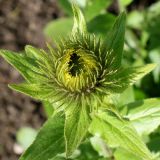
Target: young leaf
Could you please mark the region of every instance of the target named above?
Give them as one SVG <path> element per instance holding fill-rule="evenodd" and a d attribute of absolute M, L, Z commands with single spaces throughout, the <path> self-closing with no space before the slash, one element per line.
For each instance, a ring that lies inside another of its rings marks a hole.
<path fill-rule="evenodd" d="M 19 54 L 11 51 L 5 50 L 0 50 L 0 55 L 9 63 L 18 70 L 21 74 L 28 82 L 33 82 L 31 83 L 39 81 L 42 79 L 44 79 L 43 75 L 42 77 L 41 75 L 38 67 L 37 64 L 34 59 L 29 57 L 24 54 Z"/>
<path fill-rule="evenodd" d="M 25 48 L 25 52 L 28 57 L 31 57 L 35 59 L 40 59 L 41 55 L 40 51 L 41 53 L 40 49 L 34 47 L 30 45 L 26 45 Z"/>
<path fill-rule="evenodd" d="M 90 119 L 88 111 L 87 113 L 87 108 L 88 106 L 81 105 L 81 103 L 77 103 L 77 105 L 73 106 L 68 109 L 67 109 L 66 113 L 65 126 L 65 131 L 66 149 L 66 153 L 67 157 L 71 155 L 76 148 L 78 147 L 85 136 L 88 130 L 88 128 L 90 124 Z"/>
<path fill-rule="evenodd" d="M 111 57 L 114 57 L 114 63 L 112 67 L 115 68 L 119 68 L 119 67 L 121 64 L 122 55 L 124 43 L 125 30 L 126 16 L 126 15 L 123 11 L 116 20 L 114 25 L 113 27 L 108 34 L 105 41 L 104 40 L 104 45 L 106 45 L 106 47 L 109 52 L 112 51 L 112 53 Z"/>
<path fill-rule="evenodd" d="M 116 149 L 116 151 L 114 152 L 114 156 L 116 160 L 140 160 L 142 159 L 135 156 L 135 155 L 129 152 L 128 152 L 125 150 L 121 148 L 120 148 Z"/>
<path fill-rule="evenodd" d="M 48 120 L 40 130 L 34 142 L 33 143 L 25 152 L 20 158 L 19 160 L 46 160 L 56 156 L 57 154 L 65 152 L 64 151 L 64 118 L 62 115 L 62 113 L 58 113 Z"/>
<path fill-rule="evenodd" d="M 88 31 L 87 30 L 86 22 L 83 15 L 81 11 L 77 5 L 73 4 L 72 7 L 74 15 L 74 24 L 72 29 L 72 33 L 74 36 L 77 32 L 83 34 L 84 34 Z"/>
<path fill-rule="evenodd" d="M 107 143 L 109 145 L 112 147 L 121 147 L 141 158 L 145 160 L 153 160 L 152 154 L 150 152 L 147 148 L 146 146 L 140 138 L 139 136 L 131 124 L 128 122 L 118 118 L 117 116 L 109 114 L 110 113 L 100 113 L 96 115 L 92 122 L 90 128 L 90 132 L 93 134 L 99 134 Z"/>
<path fill-rule="evenodd" d="M 47 117 L 49 118 L 53 115 L 54 111 L 54 106 L 50 103 L 47 101 L 43 101 L 43 105 L 44 109 L 45 112 Z"/>
<path fill-rule="evenodd" d="M 17 85 L 15 84 L 11 84 L 8 86 L 12 89 L 25 94 L 32 97 L 36 99 L 43 100 L 49 100 L 49 99 L 48 95 L 52 92 L 53 93 L 51 88 L 45 88 L 47 87 L 40 84 L 32 84 L 26 83 L 22 83 Z"/>
<path fill-rule="evenodd" d="M 106 80 L 103 83 L 103 84 L 108 90 L 109 91 L 115 93 L 120 93 L 136 82 L 136 81 L 140 79 L 148 73 L 152 71 L 155 67 L 157 65 L 153 64 L 149 64 L 147 65 L 146 65 L 142 67 L 132 67 L 124 69 L 121 69 L 116 72 L 118 73 L 114 73 L 106 76 Z"/>
<path fill-rule="evenodd" d="M 124 116 L 131 120 L 132 123 L 140 135 L 144 134 L 148 134 L 147 135 L 154 131 L 160 124 L 160 98 L 152 98 L 154 99 L 150 99 L 142 100 L 127 104 L 125 107 L 127 107 L 128 112 L 126 116 Z"/>

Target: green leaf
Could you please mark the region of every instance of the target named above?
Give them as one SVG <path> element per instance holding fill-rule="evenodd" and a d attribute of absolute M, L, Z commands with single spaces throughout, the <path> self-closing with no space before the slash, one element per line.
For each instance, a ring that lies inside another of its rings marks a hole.
<path fill-rule="evenodd" d="M 66 148 L 66 153 L 67 157 L 71 155 L 76 148 L 78 147 L 85 136 L 88 130 L 88 128 L 90 124 L 90 119 L 89 114 L 87 110 L 87 107 L 89 108 L 89 107 L 82 104 L 77 102 L 76 104 L 70 104 L 74 106 L 68 108 L 66 112 L 65 128 L 65 132 Z M 84 103 L 83 101 L 82 103 Z"/>
<path fill-rule="evenodd" d="M 57 154 L 65 152 L 64 151 L 64 118 L 62 115 L 62 113 L 58 113 L 53 117 L 48 120 L 40 130 L 34 142 L 33 143 L 25 152 L 20 158 L 19 160 L 46 160 L 56 156 Z"/>
<path fill-rule="evenodd" d="M 49 38 L 54 41 L 54 40 L 58 40 L 62 37 L 66 37 L 71 31 L 72 30 L 73 22 L 72 18 L 62 18 L 52 21 L 45 26 L 44 31 L 45 35 Z"/>
<path fill-rule="evenodd" d="M 50 86 L 47 82 L 46 84 L 44 83 L 40 84 L 36 83 L 38 84 L 20 83 L 22 84 L 10 84 L 9 87 L 14 90 L 19 91 L 17 92 L 23 93 L 27 95 L 32 97 L 33 98 L 44 101 L 47 101 L 51 103 L 52 104 L 54 103 L 53 107 L 55 108 L 53 109 L 57 109 L 61 104 L 62 106 L 62 103 L 67 105 L 66 99 L 65 99 L 68 94 L 68 92 L 57 91 L 57 86 L 51 85 Z"/>
<path fill-rule="evenodd" d="M 62 157 L 57 156 L 55 157 L 54 157 L 50 159 L 47 160 L 66 160 L 66 159 Z M 70 160 L 69 158 L 68 160 Z"/>
<path fill-rule="evenodd" d="M 85 143 L 84 141 L 79 147 L 78 150 L 75 151 L 70 158 L 67 158 L 67 160 L 101 160 L 99 159 L 103 156 L 99 156 L 99 155 L 93 148 L 88 139 L 86 141 L 85 139 Z M 51 160 L 66 160 L 66 158 L 64 158 L 64 154 L 59 154 L 61 155 L 56 155 L 58 156 L 51 158 L 53 159 L 48 159 Z"/>
<path fill-rule="evenodd" d="M 113 103 L 116 107 L 121 108 L 123 107 L 123 105 L 133 102 L 135 100 L 134 97 L 133 87 L 130 87 L 125 90 L 120 94 L 113 94 L 105 98 L 104 98 L 107 104 L 107 101 L 109 101 L 108 98 L 110 99 L 111 103 Z"/>
<path fill-rule="evenodd" d="M 47 101 L 43 101 L 43 106 L 46 114 L 48 118 L 52 116 L 54 112 L 54 108 L 52 104 Z"/>
<path fill-rule="evenodd" d="M 79 149 L 81 154 L 77 157 L 76 156 L 76 160 L 91 160 L 95 159 L 98 160 L 100 157 L 98 153 L 99 152 L 96 152 L 89 141 L 90 140 L 85 140 L 85 142 L 80 145 Z"/>
<path fill-rule="evenodd" d="M 154 131 L 160 124 L 160 98 L 155 98 L 151 99 L 141 100 L 131 103 L 128 104 L 124 107 L 127 107 L 128 111 L 127 115 L 125 117 L 131 120 L 132 123 L 140 135 L 144 134 L 148 134 L 147 135 Z"/>
<path fill-rule="evenodd" d="M 90 131 L 92 134 L 96 134 L 101 136 L 106 142 L 109 146 L 114 147 L 119 147 L 123 148 L 141 158 L 145 160 L 153 160 L 153 158 L 150 152 L 137 133 L 132 125 L 128 122 L 118 118 L 117 116 L 109 114 L 110 113 L 100 113 L 96 115 L 95 116 L 92 123 L 90 127 Z"/>
<path fill-rule="evenodd" d="M 95 137 L 91 137 L 90 140 L 93 147 L 98 153 L 99 155 L 106 158 L 107 157 L 112 157 L 112 153 L 113 155 L 112 151 L 107 145 L 104 141 L 103 139 L 98 136 L 93 136 Z"/>
<path fill-rule="evenodd" d="M 40 49 L 34 47 L 29 45 L 26 45 L 25 47 L 25 51 L 27 56 L 35 59 L 40 59 L 41 58 L 41 54 L 40 51 L 41 53 Z"/>
<path fill-rule="evenodd" d="M 75 35 L 78 31 L 78 33 L 85 34 L 87 32 L 87 28 L 85 19 L 81 11 L 77 5 L 73 4 L 72 7 L 74 15 L 74 24 L 72 30 L 72 34 Z"/>
<path fill-rule="evenodd" d="M 118 17 L 115 22 L 114 25 L 108 34 L 105 41 L 104 42 L 104 46 L 107 45 L 106 47 L 108 51 L 108 52 L 113 53 L 109 56 L 114 57 L 114 63 L 112 67 L 115 68 L 119 68 L 119 67 L 121 64 L 122 55 L 124 43 L 125 30 L 126 16 L 125 12 L 122 12 Z"/>
<path fill-rule="evenodd" d="M 0 55 L 9 63 L 18 70 L 25 79 L 29 82 L 39 82 L 39 81 L 44 79 L 44 78 L 40 73 L 40 71 L 36 62 L 35 63 L 35 59 L 29 57 L 24 54 L 19 54 L 11 51 L 5 50 L 0 50 Z"/>
<path fill-rule="evenodd" d="M 112 0 L 88 0 L 87 6 L 86 6 L 84 10 L 84 14 L 88 21 L 89 20 L 90 20 L 95 17 L 101 13 L 105 12 L 106 8 L 112 3 Z"/>
<path fill-rule="evenodd" d="M 115 16 L 111 14 L 107 13 L 109 14 L 104 14 L 96 16 L 95 18 L 88 22 L 87 27 L 88 27 L 88 31 L 91 33 L 92 33 L 102 36 L 104 38 L 109 30 L 112 26 L 115 19 Z"/>
<path fill-rule="evenodd" d="M 126 151 L 126 150 L 119 148 L 114 152 L 114 156 L 116 160 L 141 160 L 141 159 L 137 157 L 133 154 L 129 152 Z"/>
<path fill-rule="evenodd" d="M 148 148 L 153 152 L 155 153 L 160 152 L 160 144 L 159 146 L 160 138 L 160 134 L 155 133 L 154 132 L 152 136 L 151 134 L 150 140 L 147 144 Z"/>
<path fill-rule="evenodd" d="M 124 69 L 121 69 L 116 72 L 118 73 L 112 73 L 107 75 L 105 79 L 106 79 L 103 83 L 103 84 L 107 89 L 109 91 L 115 93 L 120 93 L 122 92 L 130 86 L 140 79 L 155 68 L 156 65 L 154 64 L 148 64 L 142 67 L 132 67 Z"/>
<path fill-rule="evenodd" d="M 44 85 L 38 84 L 33 84 L 23 83 L 21 84 L 11 84 L 8 86 L 12 89 L 25 94 L 34 98 L 41 100 L 47 100 L 51 99 L 49 97 L 51 96 L 51 92 L 53 95 L 54 91 L 53 88 L 50 88 Z"/>

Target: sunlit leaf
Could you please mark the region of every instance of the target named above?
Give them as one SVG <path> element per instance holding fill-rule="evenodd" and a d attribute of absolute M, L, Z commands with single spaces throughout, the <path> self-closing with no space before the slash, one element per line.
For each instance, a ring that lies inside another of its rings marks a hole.
<path fill-rule="evenodd" d="M 79 9 L 77 5 L 73 4 L 72 6 L 74 15 L 74 24 L 72 29 L 72 33 L 73 35 L 77 33 L 77 32 L 83 34 L 84 34 L 88 31 L 87 30 L 86 22 L 81 10 Z"/>
<path fill-rule="evenodd" d="M 115 93 L 120 93 L 124 91 L 126 89 L 131 85 L 132 85 L 137 81 L 150 72 L 154 69 L 156 65 L 154 64 L 149 64 L 147 65 L 146 65 L 142 67 L 132 67 L 124 69 L 117 71 L 117 73 L 114 73 L 114 71 L 112 75 L 112 73 L 106 76 L 106 78 L 104 82 L 103 83 L 104 86 L 107 87 L 108 91 Z"/>
<path fill-rule="evenodd" d="M 158 98 L 154 98 L 152 99 L 140 100 L 136 102 L 131 103 L 127 105 L 126 106 L 128 110 L 126 117 L 130 119 L 132 123 L 138 132 L 138 133 L 142 135 L 143 134 L 147 134 L 147 135 L 154 131 L 160 124 L 160 99 Z"/>
<path fill-rule="evenodd" d="M 114 152 L 114 158 L 115 156 L 116 160 L 141 160 L 141 158 L 139 158 L 133 154 L 129 152 L 126 151 L 126 150 L 119 148 Z"/>
<path fill-rule="evenodd" d="M 25 94 L 34 98 L 42 100 L 48 100 L 49 97 L 46 95 L 49 95 L 52 91 L 52 89 L 51 88 L 47 88 L 47 87 L 40 84 L 33 84 L 23 83 L 21 84 L 17 84 L 19 85 L 14 84 L 10 84 L 9 87 L 17 91 Z"/>
<path fill-rule="evenodd" d="M 116 20 L 113 27 L 108 34 L 104 43 L 105 46 L 106 44 L 107 49 L 110 53 L 111 50 L 114 58 L 115 56 L 115 58 L 114 62 L 115 61 L 113 65 L 113 68 L 118 68 L 121 64 L 122 55 L 124 43 L 125 30 L 126 16 L 126 15 L 123 11 Z"/>
<path fill-rule="evenodd" d="M 49 119 L 40 130 L 34 142 L 33 143 L 25 152 L 21 157 L 19 160 L 42 160 L 49 159 L 56 156 L 57 154 L 65 152 L 64 151 L 64 118 L 62 115 L 62 113 L 60 113 Z"/>
<path fill-rule="evenodd" d="M 87 132 L 90 124 L 90 119 L 89 114 L 87 110 L 87 108 L 88 106 L 81 105 L 81 103 L 70 104 L 72 105 L 76 105 L 71 107 L 66 111 L 65 127 L 65 131 L 66 149 L 66 153 L 67 157 L 71 155 L 73 152 L 80 144 L 86 135 Z"/>
<path fill-rule="evenodd" d="M 152 154 L 150 152 L 137 133 L 132 125 L 128 122 L 118 118 L 117 116 L 106 113 L 100 113 L 96 115 L 92 123 L 90 128 L 90 132 L 93 134 L 96 134 L 102 137 L 106 142 L 109 146 L 114 147 L 121 147 L 141 158 L 145 160 L 153 160 Z"/>
<path fill-rule="evenodd" d="M 5 50 L 1 50 L 0 53 L 1 56 L 9 63 L 18 70 L 25 79 L 29 82 L 34 82 L 32 83 L 39 81 L 39 80 L 43 80 L 44 78 L 45 77 L 41 76 L 39 68 L 36 62 L 35 63 L 35 59 L 29 57 L 24 54 L 19 54 L 11 51 Z"/>

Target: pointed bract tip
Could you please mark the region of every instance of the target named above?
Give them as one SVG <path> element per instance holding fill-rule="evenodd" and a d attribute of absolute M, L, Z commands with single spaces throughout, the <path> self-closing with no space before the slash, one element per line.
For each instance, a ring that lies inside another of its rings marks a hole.
<path fill-rule="evenodd" d="M 85 34 L 87 31 L 87 27 L 85 19 L 82 12 L 78 6 L 74 1 L 72 4 L 72 8 L 74 16 L 74 24 L 72 30 L 72 34 L 74 35 L 78 32 L 82 34 Z"/>

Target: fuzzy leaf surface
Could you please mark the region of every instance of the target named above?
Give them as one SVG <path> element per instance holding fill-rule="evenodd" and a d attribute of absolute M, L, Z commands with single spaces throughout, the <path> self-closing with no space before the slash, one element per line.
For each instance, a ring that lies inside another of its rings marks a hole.
<path fill-rule="evenodd" d="M 48 120 L 40 130 L 35 140 L 32 145 L 28 148 L 20 158 L 19 160 L 46 160 L 56 156 L 57 154 L 65 152 L 64 151 L 64 118 L 61 114 L 63 113 L 58 113 L 60 114 L 57 114 Z"/>
<path fill-rule="evenodd" d="M 154 69 L 156 65 L 154 64 L 149 64 L 142 67 L 132 67 L 124 69 L 121 69 L 117 71 L 117 73 L 111 72 L 111 74 L 107 74 L 106 79 L 103 84 L 108 90 L 109 91 L 115 93 L 120 93 L 122 92 L 130 86 L 134 84 L 137 81 L 150 72 Z"/>
<path fill-rule="evenodd" d="M 90 124 L 90 120 L 89 113 L 87 111 L 87 106 L 84 106 L 80 104 L 82 103 L 77 103 L 77 105 L 68 108 L 66 112 L 65 127 L 65 133 L 66 149 L 66 153 L 67 157 L 71 155 L 76 148 L 78 147 L 85 136 L 88 130 Z"/>
<path fill-rule="evenodd" d="M 160 124 L 160 98 L 152 98 L 154 99 L 149 99 L 137 101 L 132 103 L 130 103 L 123 107 L 127 107 L 128 112 L 126 116 L 132 123 L 138 132 L 138 133 L 142 135 L 143 134 L 147 134 L 147 135 L 154 131 Z"/>
<path fill-rule="evenodd" d="M 33 58 L 38 60 L 38 58 L 39 60 L 41 56 L 41 52 L 40 49 L 34 47 L 30 45 L 26 45 L 25 48 L 25 52 L 28 57 L 33 57 Z"/>
<path fill-rule="evenodd" d="M 29 82 L 37 82 L 41 80 L 42 79 L 43 81 L 44 77 L 40 74 L 40 71 L 36 62 L 35 63 L 35 59 L 29 57 L 24 54 L 19 54 L 11 51 L 5 50 L 0 50 L 0 55 L 10 64 L 18 70 L 25 79 Z"/>
<path fill-rule="evenodd" d="M 72 30 L 72 34 L 75 35 L 78 31 L 78 33 L 85 34 L 87 32 L 87 28 L 85 19 L 81 11 L 77 5 L 73 4 L 72 7 L 74 15 L 74 24 Z"/>
<path fill-rule="evenodd" d="M 114 156 L 116 160 L 140 160 L 142 159 L 135 156 L 135 155 L 129 152 L 128 152 L 125 150 L 121 148 L 120 148 L 116 149 L 116 151 L 114 152 Z"/>
<path fill-rule="evenodd" d="M 41 100 L 49 100 L 50 95 L 51 97 L 51 93 L 53 94 L 52 88 L 47 88 L 46 86 L 39 84 L 32 84 L 26 83 L 22 83 L 20 84 L 11 84 L 8 86 L 12 89 L 25 94 L 32 97 L 33 98 Z"/>
<path fill-rule="evenodd" d="M 112 51 L 111 57 L 114 57 L 114 62 L 112 68 L 120 68 L 118 67 L 122 64 L 121 63 L 122 56 L 124 43 L 125 29 L 126 19 L 126 15 L 123 11 L 116 20 L 112 28 L 108 34 L 105 41 L 104 42 L 104 46 L 105 44 L 108 52 Z"/>
<path fill-rule="evenodd" d="M 102 137 L 106 142 L 109 146 L 114 147 L 119 147 L 123 148 L 141 158 L 145 160 L 153 160 L 153 158 L 150 152 L 137 133 L 133 126 L 128 122 L 118 118 L 117 116 L 106 113 L 103 112 L 96 115 L 90 127 L 90 131 L 92 134 L 96 134 Z"/>

